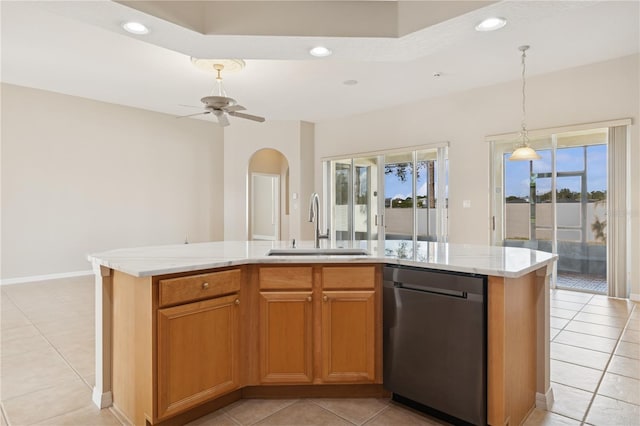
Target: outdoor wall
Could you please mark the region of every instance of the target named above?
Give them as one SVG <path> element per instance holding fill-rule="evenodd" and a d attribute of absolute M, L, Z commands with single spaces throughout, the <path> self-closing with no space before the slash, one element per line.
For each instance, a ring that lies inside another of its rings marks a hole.
<path fill-rule="evenodd" d="M 520 122 L 521 84 L 515 77 L 513 82 L 481 88 L 415 103 L 339 119 L 316 123 L 316 188 L 322 188 L 320 166 L 323 157 L 344 155 L 448 141 L 449 145 L 449 240 L 454 243 L 469 243 L 486 244 L 490 243 L 489 210 L 490 193 L 489 174 L 489 145 L 485 140 L 485 136 L 517 131 Z M 630 159 L 633 166 L 640 158 L 640 148 L 638 126 L 640 98 L 638 54 L 609 61 L 527 78 L 527 107 L 529 128 L 538 129 L 632 117 L 634 124 L 630 129 Z M 640 167 L 631 167 L 631 247 L 630 259 L 640 259 Z M 640 262 L 631 262 L 631 293 L 640 299 Z M 470 208 L 463 208 L 463 200 L 470 200 Z"/>
<path fill-rule="evenodd" d="M 312 225 L 306 226 L 307 202 L 311 192 L 310 185 L 303 185 L 302 170 L 313 177 L 313 162 L 309 160 L 309 164 L 303 164 L 303 152 L 309 149 L 313 150 L 313 142 L 302 138 L 306 124 L 298 121 L 267 121 L 263 123 L 245 122 L 235 119 L 231 126 L 224 129 L 224 240 L 248 240 L 248 208 L 247 204 L 248 184 L 248 170 L 249 160 L 256 151 L 265 148 L 275 149 L 284 155 L 289 165 L 290 204 L 289 235 L 281 234 L 282 239 L 313 239 Z M 312 147 L 304 147 L 305 143 Z"/>
<path fill-rule="evenodd" d="M 85 258 L 88 253 L 117 248 L 163 244 L 182 244 L 187 236 L 190 242 L 221 240 L 223 235 L 222 216 L 222 131 L 215 123 L 195 119 L 176 120 L 173 116 L 7 84 L 1 84 L 2 154 L 1 276 L 2 280 L 90 270 L 91 266 Z"/>

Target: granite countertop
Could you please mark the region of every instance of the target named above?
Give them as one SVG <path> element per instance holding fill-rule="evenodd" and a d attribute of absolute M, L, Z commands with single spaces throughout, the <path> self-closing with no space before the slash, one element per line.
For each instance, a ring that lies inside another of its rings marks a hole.
<path fill-rule="evenodd" d="M 331 242 L 330 248 L 364 248 L 370 255 L 340 255 L 268 256 L 269 249 L 291 248 L 291 241 L 226 241 L 117 249 L 88 255 L 88 260 L 95 266 L 103 266 L 138 277 L 204 270 L 214 268 L 248 264 L 279 263 L 384 263 L 460 272 L 516 278 L 551 263 L 557 259 L 556 255 L 545 252 L 523 248 L 427 242 L 397 241 L 390 240 L 383 243 L 377 241 Z M 302 241 L 297 243 L 297 249 L 313 249 L 313 241 Z"/>

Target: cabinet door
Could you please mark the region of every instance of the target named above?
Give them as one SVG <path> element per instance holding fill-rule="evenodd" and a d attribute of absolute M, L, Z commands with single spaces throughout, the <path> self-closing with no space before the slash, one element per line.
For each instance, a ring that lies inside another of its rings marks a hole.
<path fill-rule="evenodd" d="M 313 378 L 312 365 L 312 327 L 313 323 L 312 308 L 312 291 L 306 292 L 260 292 L 260 335 L 259 339 L 260 353 L 260 379 L 262 383 L 311 383 Z"/>
<path fill-rule="evenodd" d="M 157 363 L 158 415 L 159 419 L 184 411 L 205 401 L 235 389 L 239 386 L 239 373 L 237 360 L 239 355 L 239 303 L 238 294 L 158 310 L 158 344 Z"/>
<path fill-rule="evenodd" d="M 375 382 L 375 291 L 324 291 L 322 305 L 322 382 Z"/>

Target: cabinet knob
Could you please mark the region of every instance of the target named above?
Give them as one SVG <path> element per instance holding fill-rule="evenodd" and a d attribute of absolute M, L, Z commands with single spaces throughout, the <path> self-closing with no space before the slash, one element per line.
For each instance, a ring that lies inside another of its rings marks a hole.
<path fill-rule="evenodd" d="M 312 300 L 312 296 L 309 296 L 305 299 L 309 302 L 313 301 Z"/>
<path fill-rule="evenodd" d="M 202 285 L 202 289 L 205 290 L 209 288 L 209 283 L 205 282 Z"/>
<path fill-rule="evenodd" d="M 240 304 L 240 300 L 238 299 L 236 299 L 235 302 L 236 305 L 239 305 Z"/>
<path fill-rule="evenodd" d="M 326 295 L 323 296 L 323 301 L 326 302 L 328 301 L 328 296 Z"/>

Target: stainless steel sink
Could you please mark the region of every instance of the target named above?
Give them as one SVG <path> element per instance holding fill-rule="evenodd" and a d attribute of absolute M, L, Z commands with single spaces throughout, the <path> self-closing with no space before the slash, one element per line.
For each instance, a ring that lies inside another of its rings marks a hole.
<path fill-rule="evenodd" d="M 288 248 L 284 249 L 272 249 L 266 254 L 269 256 L 347 256 L 370 255 L 365 249 L 355 248 L 321 248 L 317 249 L 313 248 Z"/>

